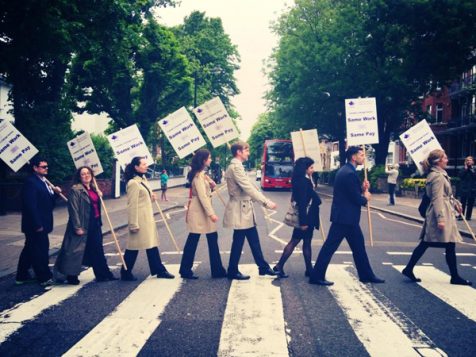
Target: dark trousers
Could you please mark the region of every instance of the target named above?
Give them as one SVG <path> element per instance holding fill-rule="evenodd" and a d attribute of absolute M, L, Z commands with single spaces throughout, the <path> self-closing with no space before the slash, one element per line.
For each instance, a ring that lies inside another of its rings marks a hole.
<path fill-rule="evenodd" d="M 447 242 L 449 243 L 439 242 L 426 242 L 422 240 L 419 245 L 415 248 L 409 261 L 405 269 L 412 271 L 414 267 L 418 261 L 423 255 L 428 247 L 432 247 L 445 248 L 445 253 L 446 261 L 450 271 L 451 277 L 454 278 L 458 277 L 457 264 L 455 249 L 455 243 Z"/>
<path fill-rule="evenodd" d="M 464 214 L 467 220 L 470 220 L 472 215 L 473 206 L 474 206 L 475 197 L 471 196 L 461 196 L 462 212 L 462 214 Z"/>
<path fill-rule="evenodd" d="M 360 279 L 365 280 L 373 278 L 374 276 L 366 251 L 364 238 L 360 226 L 347 225 L 332 223 L 329 232 L 328 236 L 320 251 L 311 276 L 311 280 L 324 280 L 325 278 L 327 268 L 333 255 L 345 237 L 352 251 L 353 257 L 358 273 Z"/>
<path fill-rule="evenodd" d="M 151 275 L 155 275 L 166 271 L 166 267 L 162 264 L 158 248 L 154 247 L 146 250 L 147 257 L 151 274 Z M 124 255 L 124 259 L 127 266 L 127 272 L 132 273 L 133 268 L 135 264 L 138 254 L 138 250 L 132 250 L 126 249 Z"/>
<path fill-rule="evenodd" d="M 18 265 L 16 279 L 19 280 L 27 280 L 31 278 L 29 274 L 29 269 L 32 268 L 38 281 L 43 283 L 53 277 L 49 267 L 49 238 L 47 233 L 43 232 L 33 232 L 31 233 L 24 233 L 26 238 L 24 247 L 20 255 Z"/>
<path fill-rule="evenodd" d="M 200 236 L 200 233 L 189 233 L 185 246 L 181 262 L 180 271 L 179 271 L 181 275 L 186 276 L 193 275 L 192 268 L 195 255 Z M 216 231 L 212 233 L 208 233 L 206 234 L 208 246 L 210 263 L 211 273 L 212 276 L 221 276 L 225 274 L 225 271 L 223 267 L 219 251 L 218 242 L 218 235 Z"/>
<path fill-rule="evenodd" d="M 83 265 L 92 267 L 96 278 L 101 279 L 106 279 L 111 278 L 112 274 L 109 269 L 104 253 L 103 244 L 103 238 L 100 225 L 99 220 L 94 217 L 90 219 L 87 238 L 85 250 L 83 258 Z"/>
<path fill-rule="evenodd" d="M 236 274 L 238 271 L 238 265 L 241 255 L 242 250 L 244 243 L 245 238 L 247 239 L 254 259 L 256 263 L 260 269 L 265 269 L 269 268 L 269 264 L 264 259 L 259 240 L 259 236 L 256 227 L 245 229 L 235 229 L 233 234 L 233 238 L 228 269 L 228 274 Z"/>
<path fill-rule="evenodd" d="M 395 205 L 395 192 L 396 184 L 388 183 L 389 197 L 389 202 L 391 205 Z"/>

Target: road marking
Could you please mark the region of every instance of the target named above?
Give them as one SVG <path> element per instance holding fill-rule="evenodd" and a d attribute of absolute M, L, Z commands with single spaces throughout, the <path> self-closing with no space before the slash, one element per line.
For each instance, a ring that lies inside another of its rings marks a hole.
<path fill-rule="evenodd" d="M 470 267 L 473 265 L 466 263 L 461 263 L 460 266 L 466 267 Z"/>
<path fill-rule="evenodd" d="M 393 263 L 389 262 L 382 262 L 382 265 L 393 265 Z"/>
<path fill-rule="evenodd" d="M 433 264 L 431 263 L 423 263 L 420 265 L 427 266 L 433 266 Z"/>
<path fill-rule="evenodd" d="M 229 292 L 222 328 L 217 356 L 288 356 L 288 350 L 283 309 L 280 287 L 272 284 L 268 278 L 260 277 L 256 274 L 256 266 L 248 264 L 239 266 L 241 272 L 252 275 L 251 280 L 245 281 L 233 280 Z"/>
<path fill-rule="evenodd" d="M 424 266 L 415 266 L 414 271 L 415 275 L 422 278 L 422 282 L 417 284 L 422 287 L 470 319 L 476 322 L 476 307 L 475 303 L 476 299 L 476 289 L 469 286 L 454 285 L 450 285 L 450 276 L 434 267 Z M 400 271 L 405 266 L 395 265 L 394 268 Z"/>
<path fill-rule="evenodd" d="M 388 255 L 395 256 L 399 255 L 406 256 L 411 256 L 412 254 L 412 252 L 402 252 L 388 251 L 386 252 Z"/>
<path fill-rule="evenodd" d="M 474 253 L 456 253 L 456 256 L 467 257 L 472 257 L 476 256 L 476 254 Z M 442 253 L 443 255 L 446 253 Z"/>
<path fill-rule="evenodd" d="M 356 335 L 362 343 L 370 356 L 445 356 L 446 354 L 442 351 L 407 317 L 381 293 L 377 289 L 371 288 L 359 282 L 357 277 L 349 271 L 349 266 L 333 264 L 331 268 L 331 275 L 338 283 L 329 288 L 348 320 Z"/>
<path fill-rule="evenodd" d="M 54 286 L 46 292 L 40 295 L 32 297 L 29 301 L 20 303 L 11 308 L 0 313 L 0 344 L 6 341 L 8 337 L 19 329 L 28 321 L 33 319 L 47 309 L 61 303 L 65 300 L 73 296 L 83 287 L 94 279 L 94 275 L 92 269 L 87 269 L 79 275 L 80 281 L 80 285 L 68 285 Z"/>
<path fill-rule="evenodd" d="M 169 302 L 180 289 L 184 280 L 178 278 L 172 279 L 158 279 L 154 276 L 149 276 L 109 315 L 69 350 L 63 356 L 136 356 L 152 334 L 161 323 L 161 315 Z M 174 274 L 178 274 L 179 265 L 169 265 L 168 269 Z"/>
<path fill-rule="evenodd" d="M 397 223 L 402 224 L 409 226 L 420 228 L 422 228 L 422 224 L 419 225 L 406 222 L 405 221 L 392 219 L 385 216 L 381 213 L 380 212 L 370 211 L 373 213 L 377 214 L 383 219 L 388 221 Z"/>

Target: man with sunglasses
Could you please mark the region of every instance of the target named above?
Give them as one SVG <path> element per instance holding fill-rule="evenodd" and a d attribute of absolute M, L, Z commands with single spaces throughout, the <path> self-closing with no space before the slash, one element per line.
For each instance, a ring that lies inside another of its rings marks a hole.
<path fill-rule="evenodd" d="M 36 155 L 30 162 L 32 170 L 32 174 L 25 180 L 22 192 L 22 217 L 21 228 L 26 238 L 24 247 L 20 255 L 18 265 L 16 279 L 16 284 L 19 285 L 35 281 L 30 274 L 29 269 L 33 268 L 36 279 L 41 285 L 46 286 L 52 284 L 52 274 L 49 267 L 49 239 L 48 235 L 53 229 L 53 211 L 56 195 L 62 191 L 59 187 L 51 187 L 47 184 L 46 177 L 48 173 L 48 164 L 46 160 Z"/>

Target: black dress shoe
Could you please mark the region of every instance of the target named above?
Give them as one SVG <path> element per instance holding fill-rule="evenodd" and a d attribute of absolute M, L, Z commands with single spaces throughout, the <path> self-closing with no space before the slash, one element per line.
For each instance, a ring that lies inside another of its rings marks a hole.
<path fill-rule="evenodd" d="M 363 283 L 369 283 L 378 284 L 385 283 L 385 280 L 379 278 L 375 276 L 369 279 L 361 279 L 359 280 Z"/>
<path fill-rule="evenodd" d="M 328 281 L 324 279 L 325 280 L 309 280 L 309 284 L 325 286 L 330 286 L 334 284 L 334 282 Z"/>
<path fill-rule="evenodd" d="M 230 280 L 246 280 L 250 279 L 250 277 L 249 275 L 245 275 L 239 272 L 238 273 L 232 274 L 228 274 L 227 277 Z"/>
<path fill-rule="evenodd" d="M 454 285 L 460 285 L 471 286 L 472 284 L 472 282 L 464 279 L 458 276 L 459 277 L 451 278 L 450 283 Z"/>
<path fill-rule="evenodd" d="M 269 267 L 263 268 L 259 268 L 259 275 L 262 276 L 267 275 L 271 276 L 275 276 L 278 274 L 274 271 L 268 266 Z"/>
<path fill-rule="evenodd" d="M 123 269 L 121 269 L 121 274 L 120 272 L 121 277 L 121 281 L 137 281 L 137 278 L 130 272 Z"/>
<path fill-rule="evenodd" d="M 412 282 L 421 282 L 421 279 L 417 278 L 412 271 L 407 270 L 406 268 L 402 270 L 402 274 L 409 278 Z"/>
<path fill-rule="evenodd" d="M 165 270 L 166 271 L 161 272 L 157 274 L 157 278 L 172 279 L 176 278 L 175 277 L 174 275 Z"/>
<path fill-rule="evenodd" d="M 69 276 L 68 274 L 66 281 L 67 279 L 67 283 L 71 285 L 79 285 L 80 283 L 80 282 L 77 276 Z"/>
<path fill-rule="evenodd" d="M 281 269 L 277 268 L 277 266 L 275 266 L 274 268 L 273 266 L 273 271 L 275 272 L 277 277 L 280 278 L 288 278 L 289 276 Z"/>
<path fill-rule="evenodd" d="M 181 274 L 181 278 L 191 280 L 195 280 L 199 279 L 199 277 L 193 274 Z"/>

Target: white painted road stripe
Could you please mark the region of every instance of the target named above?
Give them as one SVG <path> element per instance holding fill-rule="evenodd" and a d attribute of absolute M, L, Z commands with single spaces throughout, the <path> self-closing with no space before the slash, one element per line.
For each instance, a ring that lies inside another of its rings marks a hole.
<path fill-rule="evenodd" d="M 400 252 L 388 251 L 386 252 L 388 255 L 395 256 L 399 255 L 406 256 L 411 256 L 412 254 L 412 252 Z"/>
<path fill-rule="evenodd" d="M 183 280 L 177 277 L 173 279 L 158 279 L 154 276 L 149 276 L 109 315 L 105 318 L 63 356 L 136 356 L 161 322 L 160 316 L 175 294 L 180 290 Z M 168 270 L 173 274 L 178 274 L 179 265 L 168 265 Z"/>
<path fill-rule="evenodd" d="M 233 281 L 230 288 L 222 328 L 218 352 L 218 356 L 288 356 L 288 350 L 282 301 L 280 287 L 273 285 L 269 277 L 259 277 L 256 273 L 256 265 L 240 265 L 241 272 L 252 276 L 250 280 L 244 281 Z"/>
<path fill-rule="evenodd" d="M 0 344 L 6 341 L 8 337 L 19 329 L 28 321 L 33 319 L 47 309 L 60 303 L 76 294 L 83 286 L 93 281 L 94 277 L 92 269 L 87 269 L 79 275 L 80 285 L 68 285 L 54 286 L 48 291 L 38 296 L 34 296 L 30 301 L 19 303 L 10 309 L 2 311 L 0 314 Z"/>
<path fill-rule="evenodd" d="M 476 289 L 469 286 L 450 285 L 450 276 L 434 267 L 426 266 L 416 266 L 413 271 L 417 277 L 422 279 L 422 282 L 417 284 L 422 287 L 470 319 L 476 322 Z M 395 265 L 394 268 L 400 272 L 405 266 Z"/>
<path fill-rule="evenodd" d="M 350 268 L 344 265 L 332 265 L 329 274 L 332 279 L 337 283 L 329 288 L 334 297 L 346 316 L 355 333 L 366 349 L 370 356 L 413 356 L 446 355 L 440 349 L 436 348 L 435 344 L 394 305 L 380 293 L 381 298 L 377 298 L 367 286 L 359 282 L 357 277 L 350 272 Z"/>

